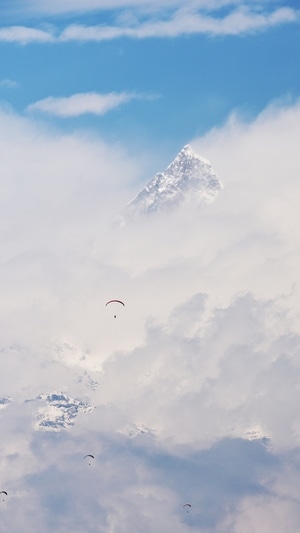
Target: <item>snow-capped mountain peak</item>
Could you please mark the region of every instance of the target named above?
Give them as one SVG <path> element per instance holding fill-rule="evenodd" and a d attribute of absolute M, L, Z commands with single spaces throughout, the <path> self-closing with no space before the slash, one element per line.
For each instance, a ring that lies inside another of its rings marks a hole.
<path fill-rule="evenodd" d="M 173 208 L 186 201 L 191 201 L 199 205 L 210 203 L 215 197 L 222 187 L 221 183 L 208 160 L 194 152 L 189 144 L 186 144 L 175 158 L 163 172 L 158 172 L 131 202 L 127 206 L 125 210 L 126 217 L 131 218 L 137 218 L 138 216 Z"/>
<path fill-rule="evenodd" d="M 44 405 L 38 408 L 36 419 L 34 426 L 35 430 L 52 431 L 59 431 L 63 429 L 67 429 L 74 425 L 74 420 L 80 412 L 86 413 L 91 412 L 94 408 L 85 401 L 68 397 L 64 392 L 56 392 L 55 393 L 47 394 L 43 393 L 31 400 L 26 400 L 26 402 L 40 402 Z"/>

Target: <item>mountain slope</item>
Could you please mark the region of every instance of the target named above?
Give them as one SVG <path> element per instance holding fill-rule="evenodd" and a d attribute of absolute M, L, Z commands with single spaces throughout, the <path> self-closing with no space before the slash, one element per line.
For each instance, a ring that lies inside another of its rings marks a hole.
<path fill-rule="evenodd" d="M 215 197 L 222 187 L 222 185 L 212 167 L 209 161 L 194 153 L 189 144 L 185 145 L 168 167 L 162 172 L 157 173 L 133 200 L 126 206 L 125 213 L 126 217 L 133 218 L 159 211 L 172 209 L 186 201 L 192 201 L 199 205 L 210 203 Z"/>

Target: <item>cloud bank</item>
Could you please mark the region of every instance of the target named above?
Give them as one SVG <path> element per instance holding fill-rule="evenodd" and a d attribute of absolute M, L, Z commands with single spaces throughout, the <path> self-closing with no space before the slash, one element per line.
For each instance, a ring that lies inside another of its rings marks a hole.
<path fill-rule="evenodd" d="M 299 348 L 300 335 L 299 308 L 299 161 L 297 157 L 300 117 L 300 102 L 276 102 L 250 123 L 234 113 L 222 127 L 190 142 L 199 153 L 210 160 L 224 186 L 214 203 L 197 211 L 181 209 L 120 227 L 117 215 L 136 192 L 138 175 L 145 174 L 146 160 L 139 155 L 130 156 L 124 147 L 111 146 L 95 136 L 49 132 L 33 122 L 1 110 L 1 259 L 0 346 L 3 364 L 0 380 L 1 398 L 1 489 L 9 492 L 0 511 L 5 530 L 25 531 L 102 532 L 234 532 L 244 533 L 261 528 L 266 532 L 299 529 Z M 38 416 L 50 406 L 36 396 L 57 391 L 92 408 L 71 418 L 73 425 L 62 431 L 36 431 Z M 126 302 L 115 318 L 105 301 L 118 297 Z M 82 458 L 88 453 L 95 454 L 95 462 L 89 467 Z M 189 513 L 182 507 L 188 501 L 192 506 Z"/>

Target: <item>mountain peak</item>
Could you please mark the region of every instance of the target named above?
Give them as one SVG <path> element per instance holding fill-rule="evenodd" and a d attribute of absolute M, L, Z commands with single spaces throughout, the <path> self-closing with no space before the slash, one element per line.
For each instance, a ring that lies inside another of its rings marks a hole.
<path fill-rule="evenodd" d="M 186 144 L 178 154 L 176 157 L 187 157 L 191 156 L 200 160 L 204 162 L 202 163 L 210 164 L 208 160 L 202 156 L 195 153 L 192 148 L 190 144 Z"/>
<path fill-rule="evenodd" d="M 208 160 L 194 152 L 189 144 L 186 144 L 163 172 L 158 172 L 140 192 L 126 207 L 125 212 L 126 218 L 135 219 L 142 215 L 147 215 L 151 213 L 173 209 L 186 201 L 191 201 L 200 206 L 211 202 L 222 187 L 222 185 Z"/>

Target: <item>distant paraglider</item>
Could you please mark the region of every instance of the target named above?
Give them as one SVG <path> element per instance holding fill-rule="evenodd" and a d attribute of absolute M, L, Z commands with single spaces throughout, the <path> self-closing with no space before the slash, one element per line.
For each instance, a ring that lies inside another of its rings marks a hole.
<path fill-rule="evenodd" d="M 115 304 L 120 304 L 125 307 L 125 305 L 123 301 L 116 299 L 111 299 L 113 300 L 108 300 L 110 301 L 106 302 L 105 306 L 109 305 L 110 304 L 117 303 Z M 114 318 L 116 318 L 116 316 L 118 315 L 114 314 Z"/>
<path fill-rule="evenodd" d="M 183 508 L 187 508 L 186 512 L 189 513 L 189 508 L 193 507 L 190 505 L 192 504 L 187 503 L 183 505 Z"/>
<path fill-rule="evenodd" d="M 95 460 L 94 459 L 94 455 L 88 454 L 83 457 L 85 458 L 83 459 L 90 458 L 89 461 L 89 465 L 91 465 L 91 459 Z"/>
<path fill-rule="evenodd" d="M 6 495 L 7 497 L 8 493 L 5 491 L 0 491 L 0 494 Z M 5 499 L 3 496 L 3 501 L 5 501 Z"/>

